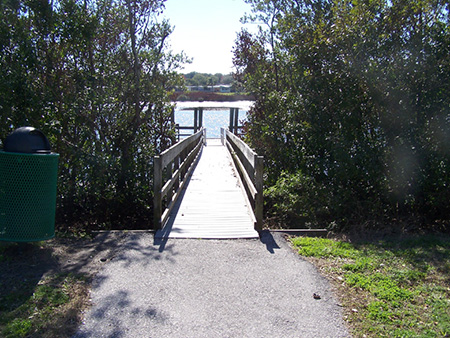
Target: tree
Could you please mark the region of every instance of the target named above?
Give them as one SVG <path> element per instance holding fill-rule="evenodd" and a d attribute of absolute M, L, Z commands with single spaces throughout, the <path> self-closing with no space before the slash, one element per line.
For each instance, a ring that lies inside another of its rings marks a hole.
<path fill-rule="evenodd" d="M 174 134 L 170 121 L 171 106 L 169 96 L 171 88 L 182 83 L 182 78 L 175 72 L 185 60 L 184 55 L 174 55 L 167 50 L 166 40 L 171 31 L 169 23 L 158 18 L 164 8 L 163 1 L 137 0 L 96 0 L 24 1 L 13 0 L 2 3 L 2 31 L 7 33 L 1 43 L 2 84 L 13 83 L 13 87 L 1 84 L 0 97 L 7 98 L 2 105 L 2 137 L 18 126 L 28 124 L 39 127 L 49 137 L 55 151 L 61 154 L 58 207 L 58 220 L 72 223 L 71 218 L 95 224 L 121 222 L 125 226 L 140 221 L 141 226 L 148 227 L 145 220 L 151 220 L 152 163 L 153 155 L 169 146 Z"/>
<path fill-rule="evenodd" d="M 303 206 L 313 222 L 326 222 L 343 226 L 350 223 L 390 220 L 411 216 L 426 224 L 448 220 L 449 208 L 444 201 L 450 197 L 445 187 L 450 183 L 448 174 L 448 134 L 450 123 L 448 119 L 449 95 L 449 5 L 447 1 L 434 0 L 406 2 L 401 0 L 340 1 L 263 1 L 255 0 L 250 2 L 256 15 L 252 18 L 266 24 L 267 29 L 254 36 L 244 31 L 238 37 L 234 50 L 235 78 L 258 98 L 250 114 L 248 141 L 266 156 L 268 172 L 267 181 L 268 195 L 274 197 L 268 209 L 276 214 L 281 196 L 288 194 L 308 194 L 315 207 Z M 286 189 L 285 194 L 276 192 L 277 188 Z M 294 187 L 286 183 L 291 177 Z M 306 182 L 308 189 L 300 189 Z"/>
<path fill-rule="evenodd" d="M 192 72 L 185 75 L 186 85 L 191 86 L 212 86 L 220 84 L 226 84 L 224 83 L 230 84 L 232 80 L 232 75 L 230 74 L 225 76 L 220 73 L 212 74 Z"/>

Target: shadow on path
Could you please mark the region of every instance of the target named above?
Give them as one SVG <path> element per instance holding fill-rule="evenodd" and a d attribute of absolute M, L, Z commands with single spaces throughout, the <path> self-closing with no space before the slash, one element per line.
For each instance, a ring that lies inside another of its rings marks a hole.
<path fill-rule="evenodd" d="M 275 252 L 274 250 L 276 249 L 280 249 L 280 247 L 277 243 L 272 235 L 269 230 L 264 230 L 260 232 L 260 242 L 266 245 L 266 249 L 272 254 L 276 253 Z"/>

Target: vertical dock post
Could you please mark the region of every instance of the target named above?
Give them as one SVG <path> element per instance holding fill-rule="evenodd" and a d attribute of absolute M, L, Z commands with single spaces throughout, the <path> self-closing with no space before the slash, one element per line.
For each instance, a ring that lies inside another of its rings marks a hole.
<path fill-rule="evenodd" d="M 234 119 L 233 116 L 234 112 L 234 108 L 230 108 L 230 115 L 229 130 L 232 134 L 233 132 L 233 123 Z"/>
<path fill-rule="evenodd" d="M 238 132 L 238 125 L 239 121 L 238 120 L 239 112 L 239 108 L 230 108 L 230 116 L 229 131 L 234 134 L 237 134 Z"/>
<path fill-rule="evenodd" d="M 237 135 L 238 133 L 238 127 L 239 123 L 238 119 L 239 113 L 239 108 L 234 108 L 234 134 Z"/>
<path fill-rule="evenodd" d="M 198 113 L 199 109 L 198 108 L 194 108 L 194 135 L 198 130 Z"/>
<path fill-rule="evenodd" d="M 201 106 L 199 109 L 199 128 L 200 130 L 203 126 L 203 109 Z"/>

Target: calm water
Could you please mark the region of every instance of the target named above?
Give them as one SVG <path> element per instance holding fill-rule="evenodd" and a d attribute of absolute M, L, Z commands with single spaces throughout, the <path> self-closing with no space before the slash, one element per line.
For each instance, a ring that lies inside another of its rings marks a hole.
<path fill-rule="evenodd" d="M 177 102 L 177 105 L 175 109 L 175 123 L 177 123 L 181 126 L 194 126 L 194 113 L 193 108 L 204 107 L 203 116 L 203 125 L 207 130 L 207 138 L 220 138 L 220 128 L 227 128 L 229 125 L 229 121 L 230 107 L 239 108 L 239 125 L 242 125 L 242 121 L 245 121 L 247 117 L 247 112 L 252 104 L 252 101 L 239 101 L 235 102 Z M 187 108 L 192 108 L 192 110 L 182 110 Z M 184 131 L 181 133 L 190 132 L 188 131 Z M 215 108 L 213 109 L 206 109 L 208 108 Z"/>

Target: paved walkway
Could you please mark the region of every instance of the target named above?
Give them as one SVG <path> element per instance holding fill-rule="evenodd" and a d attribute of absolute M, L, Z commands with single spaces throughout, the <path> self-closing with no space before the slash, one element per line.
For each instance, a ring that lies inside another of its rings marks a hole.
<path fill-rule="evenodd" d="M 296 255 L 281 236 L 277 234 L 264 233 L 261 240 L 212 240 L 168 239 L 155 242 L 152 235 L 147 233 L 130 233 L 115 258 L 108 262 L 96 278 L 92 292 L 93 307 L 86 313 L 84 323 L 74 337 L 152 337 L 157 338 L 246 337 L 271 338 L 294 337 L 308 338 L 333 337 L 349 337 L 341 316 L 341 309 L 334 298 L 326 280 L 320 276 L 313 266 Z M 318 293 L 323 297 L 319 300 L 313 299 L 313 293 Z"/>

